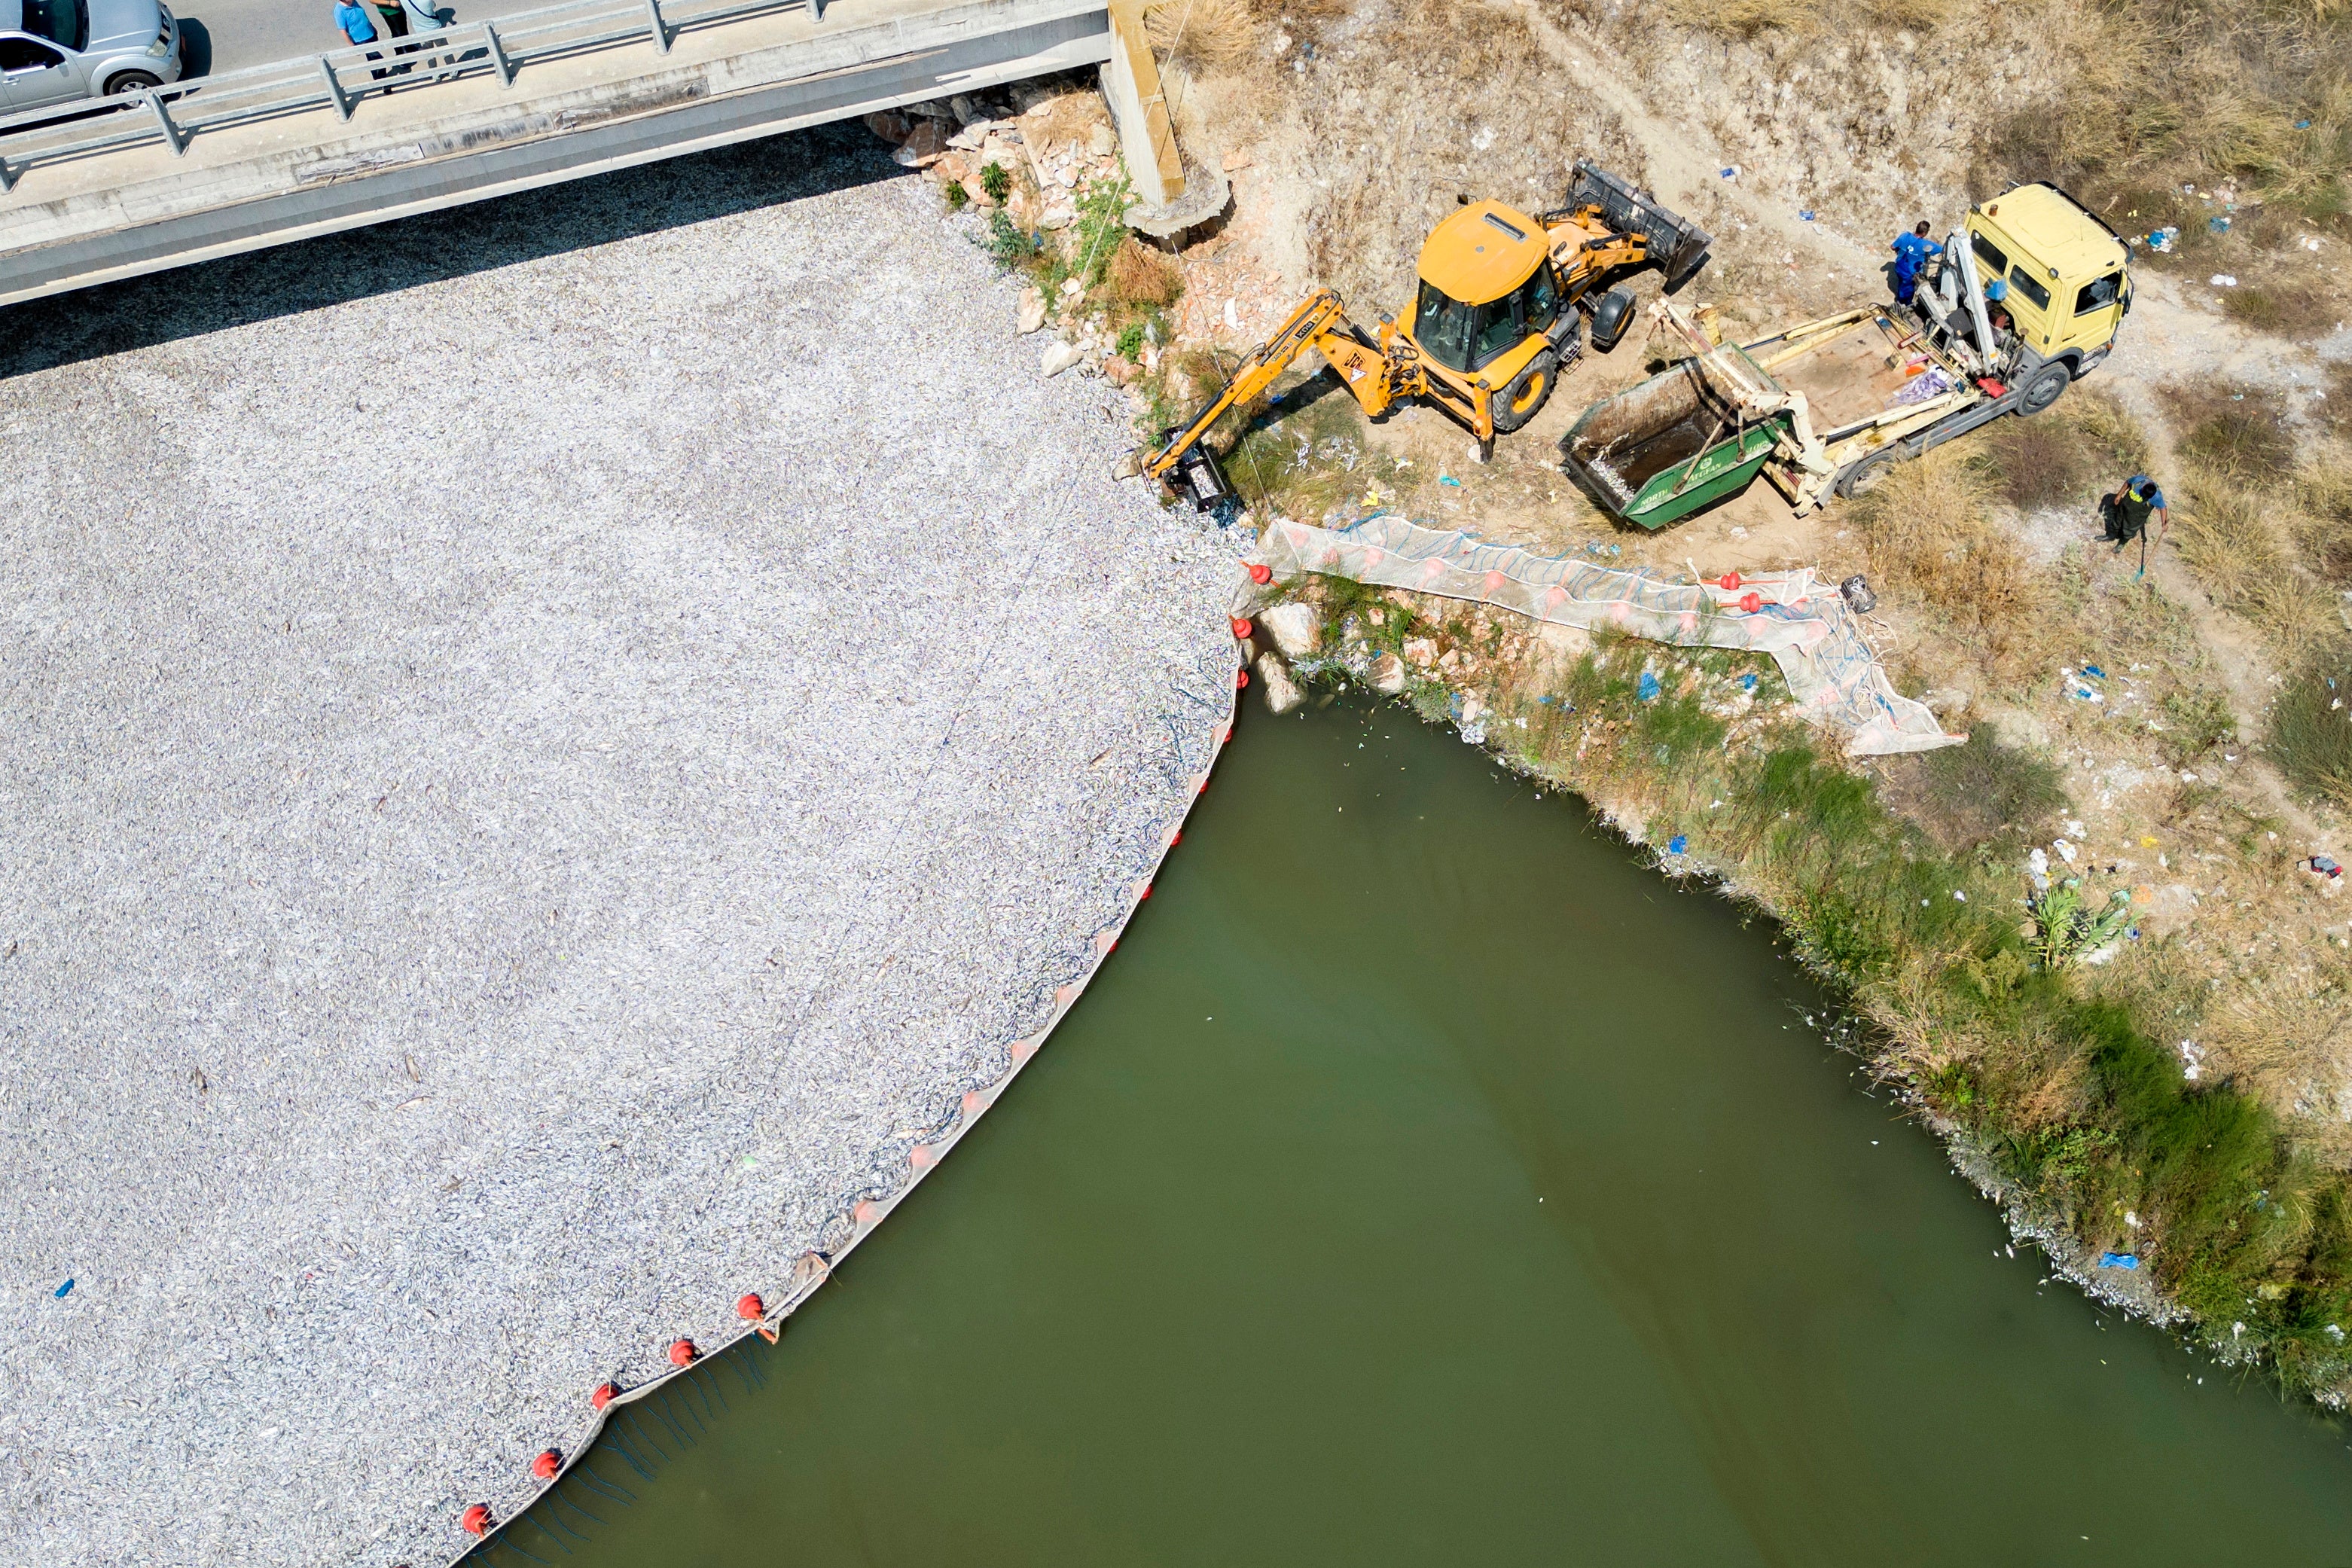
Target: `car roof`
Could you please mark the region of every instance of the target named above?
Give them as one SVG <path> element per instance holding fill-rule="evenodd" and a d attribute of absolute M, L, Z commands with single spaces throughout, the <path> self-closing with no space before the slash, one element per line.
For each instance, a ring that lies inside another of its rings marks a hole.
<path fill-rule="evenodd" d="M 0 31 L 21 31 L 23 25 L 23 12 L 22 0 L 0 0 Z"/>
<path fill-rule="evenodd" d="M 2127 247 L 2100 221 L 2060 190 L 2042 183 L 2018 186 L 1982 205 L 1981 216 L 2045 267 L 2057 267 L 2062 276 L 2074 277 L 2098 272 L 2123 263 L 2128 257 Z"/>
<path fill-rule="evenodd" d="M 1524 282 L 1549 253 L 1543 227 L 1538 221 L 1499 202 L 1483 201 L 1459 208 L 1433 227 L 1421 252 L 1419 277 L 1456 300 L 1476 305 L 1502 298 Z"/>

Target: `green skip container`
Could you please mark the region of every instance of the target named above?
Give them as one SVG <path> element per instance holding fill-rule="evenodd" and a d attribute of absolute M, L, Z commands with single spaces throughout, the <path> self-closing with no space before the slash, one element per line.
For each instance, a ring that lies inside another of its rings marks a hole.
<path fill-rule="evenodd" d="M 1559 443 L 1565 469 L 1611 514 L 1652 531 L 1678 521 L 1745 487 L 1759 472 L 1790 426 L 1785 413 L 1743 424 L 1738 408 L 1708 383 L 1699 360 L 1687 360 L 1632 389 L 1591 405 Z M 1736 355 L 1759 384 L 1770 387 L 1776 384 L 1735 345 L 1717 351 Z"/>

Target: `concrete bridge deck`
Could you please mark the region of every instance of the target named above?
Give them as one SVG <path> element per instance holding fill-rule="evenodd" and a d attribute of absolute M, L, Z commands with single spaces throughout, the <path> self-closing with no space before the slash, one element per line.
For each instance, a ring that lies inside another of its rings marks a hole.
<path fill-rule="evenodd" d="M 520 60 L 477 26 L 443 35 L 466 59 L 459 74 L 338 104 L 310 71 L 309 104 L 217 121 L 176 144 L 160 132 L 140 144 L 121 144 L 143 125 L 139 108 L 48 129 L 0 122 L 0 156 L 10 187 L 0 198 L 0 306 L 55 293 L 1072 68 L 1100 64 L 1139 188 L 1161 200 L 1168 176 L 1181 180 L 1139 22 L 1110 0 L 841 0 L 822 11 L 793 3 L 702 18 L 677 5 L 661 38 L 614 39 L 609 7 L 583 7 L 605 41 Z M 164 124 L 234 99 L 236 78 L 160 95 Z M 358 50 L 312 62 L 361 86 L 372 85 Z M 60 154 L 59 138 L 104 135 L 116 144 Z M 303 70 L 288 68 L 280 90 L 302 91 Z"/>

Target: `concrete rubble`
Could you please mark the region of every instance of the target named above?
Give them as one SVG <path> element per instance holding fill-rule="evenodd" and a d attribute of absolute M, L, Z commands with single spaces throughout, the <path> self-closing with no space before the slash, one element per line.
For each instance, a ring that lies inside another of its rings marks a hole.
<path fill-rule="evenodd" d="M 738 1292 L 780 1289 L 798 1255 L 841 1240 L 850 1203 L 903 1182 L 909 1151 L 1045 1016 L 1180 816 L 1233 699 L 1232 552 L 1212 529 L 1108 478 L 1124 440 L 1102 383 L 1034 374 L 1036 347 L 1011 333 L 1016 292 L 884 143 L 852 127 L 675 163 L 19 310 L 0 355 L 0 459 L 13 477 L 0 573 L 10 626 L 0 673 L 0 1562 L 47 1564 L 433 1565 L 456 1552 L 466 1504 L 520 1505 L 536 1448 L 572 1446 L 596 1382 L 651 1375 L 672 1336 L 726 1337 Z"/>

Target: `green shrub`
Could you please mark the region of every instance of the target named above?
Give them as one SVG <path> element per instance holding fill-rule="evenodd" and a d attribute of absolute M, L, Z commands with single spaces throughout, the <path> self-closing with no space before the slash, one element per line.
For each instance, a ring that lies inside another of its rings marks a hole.
<path fill-rule="evenodd" d="M 943 185 L 942 194 L 946 205 L 950 212 L 959 211 L 969 203 L 969 194 L 962 182 L 950 179 Z"/>
<path fill-rule="evenodd" d="M 1130 361 L 1139 360 L 1144 343 L 1144 331 L 1141 323 L 1136 322 L 1122 328 L 1118 335 L 1116 346 L 1118 354 Z"/>
<path fill-rule="evenodd" d="M 2172 769 L 2181 769 L 2236 738 L 2236 721 L 2223 694 L 2210 687 L 2168 691 L 2159 704 L 2167 728 L 2161 732 L 2160 748 Z"/>
<path fill-rule="evenodd" d="M 2352 807 L 2352 704 L 2347 704 L 2343 681 L 2315 664 L 2289 679 L 2273 705 L 2268 719 L 2265 745 L 2271 758 L 2291 780 L 2310 795 Z"/>
<path fill-rule="evenodd" d="M 1011 174 L 1005 165 L 991 161 L 982 167 L 980 176 L 981 190 L 991 202 L 1001 207 L 1009 198 L 1012 183 Z"/>
<path fill-rule="evenodd" d="M 1040 244 L 1034 237 L 1023 233 L 1012 221 L 1006 213 L 1000 209 L 991 214 L 987 248 L 999 265 L 1010 268 L 1024 264 L 1039 253 Z"/>

